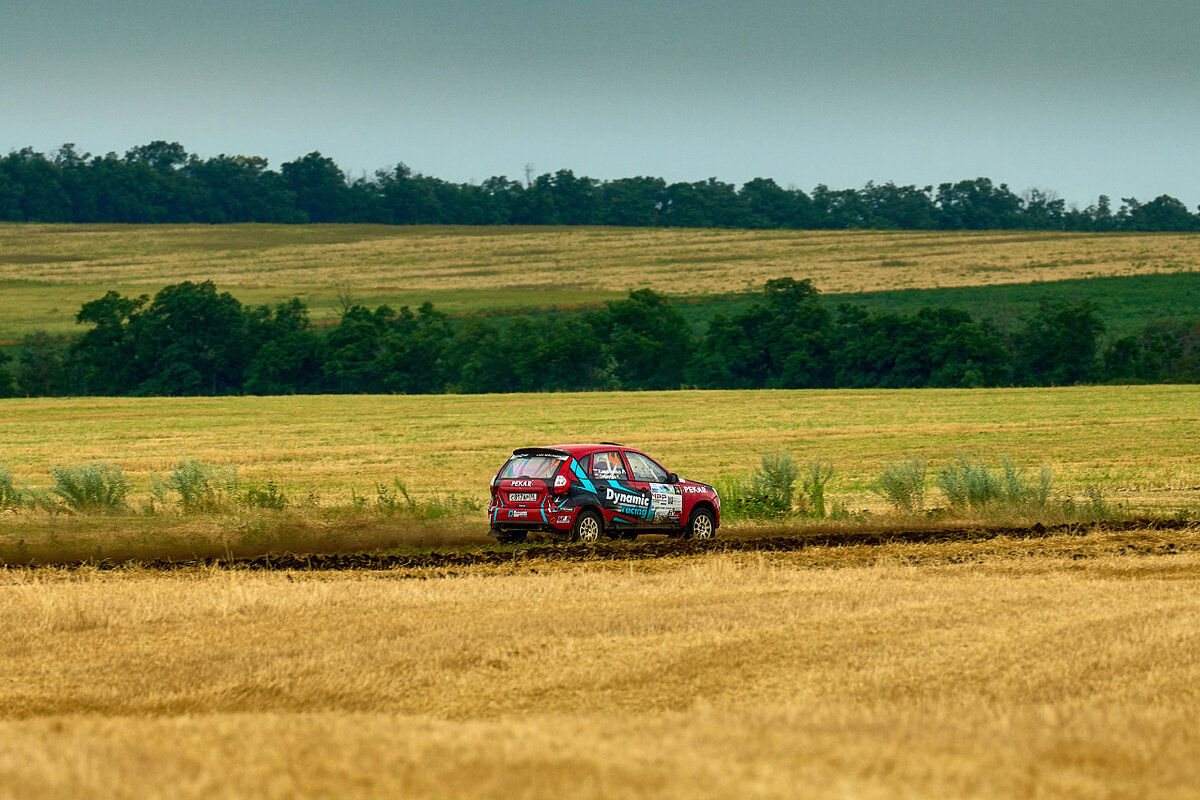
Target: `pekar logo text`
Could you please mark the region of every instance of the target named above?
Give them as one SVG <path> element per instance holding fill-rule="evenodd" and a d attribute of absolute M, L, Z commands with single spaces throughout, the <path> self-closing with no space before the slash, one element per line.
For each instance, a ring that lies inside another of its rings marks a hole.
<path fill-rule="evenodd" d="M 615 501 L 619 504 L 644 508 L 650 508 L 650 499 L 640 495 L 614 491 L 612 488 L 607 488 L 605 499 L 609 501 Z"/>

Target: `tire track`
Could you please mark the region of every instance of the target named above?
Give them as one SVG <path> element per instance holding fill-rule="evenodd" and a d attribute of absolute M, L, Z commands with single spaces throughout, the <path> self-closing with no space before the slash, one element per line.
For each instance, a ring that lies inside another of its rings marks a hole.
<path fill-rule="evenodd" d="M 27 569 L 69 569 L 91 568 L 105 570 L 132 568 L 163 570 L 214 568 L 240 570 L 297 571 L 448 569 L 532 562 L 571 562 L 644 560 L 721 553 L 768 552 L 790 552 L 817 547 L 829 548 L 984 541 L 1000 538 L 1027 539 L 1107 533 L 1196 530 L 1197 523 L 1180 520 L 1154 520 L 1144 519 L 1115 522 L 1018 527 L 963 527 L 861 530 L 794 533 L 775 532 L 753 533 L 702 541 L 678 539 L 642 541 L 604 541 L 593 544 L 537 544 L 513 548 L 490 546 L 468 551 L 448 550 L 419 553 L 360 552 L 350 553 L 279 553 L 245 557 L 176 560 L 84 561 L 58 565 L 34 564 Z"/>

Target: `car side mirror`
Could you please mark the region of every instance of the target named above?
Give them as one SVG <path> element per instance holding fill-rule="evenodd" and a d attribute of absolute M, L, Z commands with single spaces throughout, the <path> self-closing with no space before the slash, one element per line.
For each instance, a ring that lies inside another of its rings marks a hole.
<path fill-rule="evenodd" d="M 676 473 L 672 472 L 668 474 L 668 484 L 678 484 L 680 479 Z"/>

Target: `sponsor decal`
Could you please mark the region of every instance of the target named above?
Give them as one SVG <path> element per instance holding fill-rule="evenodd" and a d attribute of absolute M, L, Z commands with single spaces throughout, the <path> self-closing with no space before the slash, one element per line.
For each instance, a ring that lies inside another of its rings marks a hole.
<path fill-rule="evenodd" d="M 538 496 L 536 492 L 532 492 L 528 493 L 510 493 L 509 498 L 510 502 L 532 502 L 536 501 Z"/>
<path fill-rule="evenodd" d="M 510 485 L 514 487 L 531 487 L 534 485 L 532 480 L 511 480 Z"/>
<path fill-rule="evenodd" d="M 651 504 L 650 499 L 642 495 L 615 491 L 611 488 L 606 488 L 605 499 L 622 505 L 640 508 L 649 508 Z"/>
<path fill-rule="evenodd" d="M 557 517 L 557 524 L 569 524 L 571 519 L 570 515 L 565 515 Z"/>
<path fill-rule="evenodd" d="M 522 510 L 517 511 L 515 510 L 509 512 L 509 518 L 526 518 L 529 512 Z"/>
<path fill-rule="evenodd" d="M 710 492 L 709 487 L 698 485 L 684 485 L 680 487 L 684 493 L 691 494 L 706 494 Z"/>
<path fill-rule="evenodd" d="M 667 484 L 650 484 L 652 498 L 653 520 L 657 522 L 677 520 L 681 514 L 683 501 L 681 492 L 678 486 Z"/>

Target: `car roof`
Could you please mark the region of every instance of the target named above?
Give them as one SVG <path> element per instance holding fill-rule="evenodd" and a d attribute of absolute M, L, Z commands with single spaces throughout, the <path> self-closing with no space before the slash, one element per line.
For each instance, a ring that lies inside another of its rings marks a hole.
<path fill-rule="evenodd" d="M 622 450 L 635 450 L 637 449 L 610 442 L 602 442 L 600 443 L 580 443 L 558 444 L 546 446 L 519 448 L 513 451 L 514 455 L 522 454 L 530 455 L 542 452 L 549 454 L 560 454 L 565 453 L 576 457 L 599 451 L 606 451 L 615 449 Z"/>

